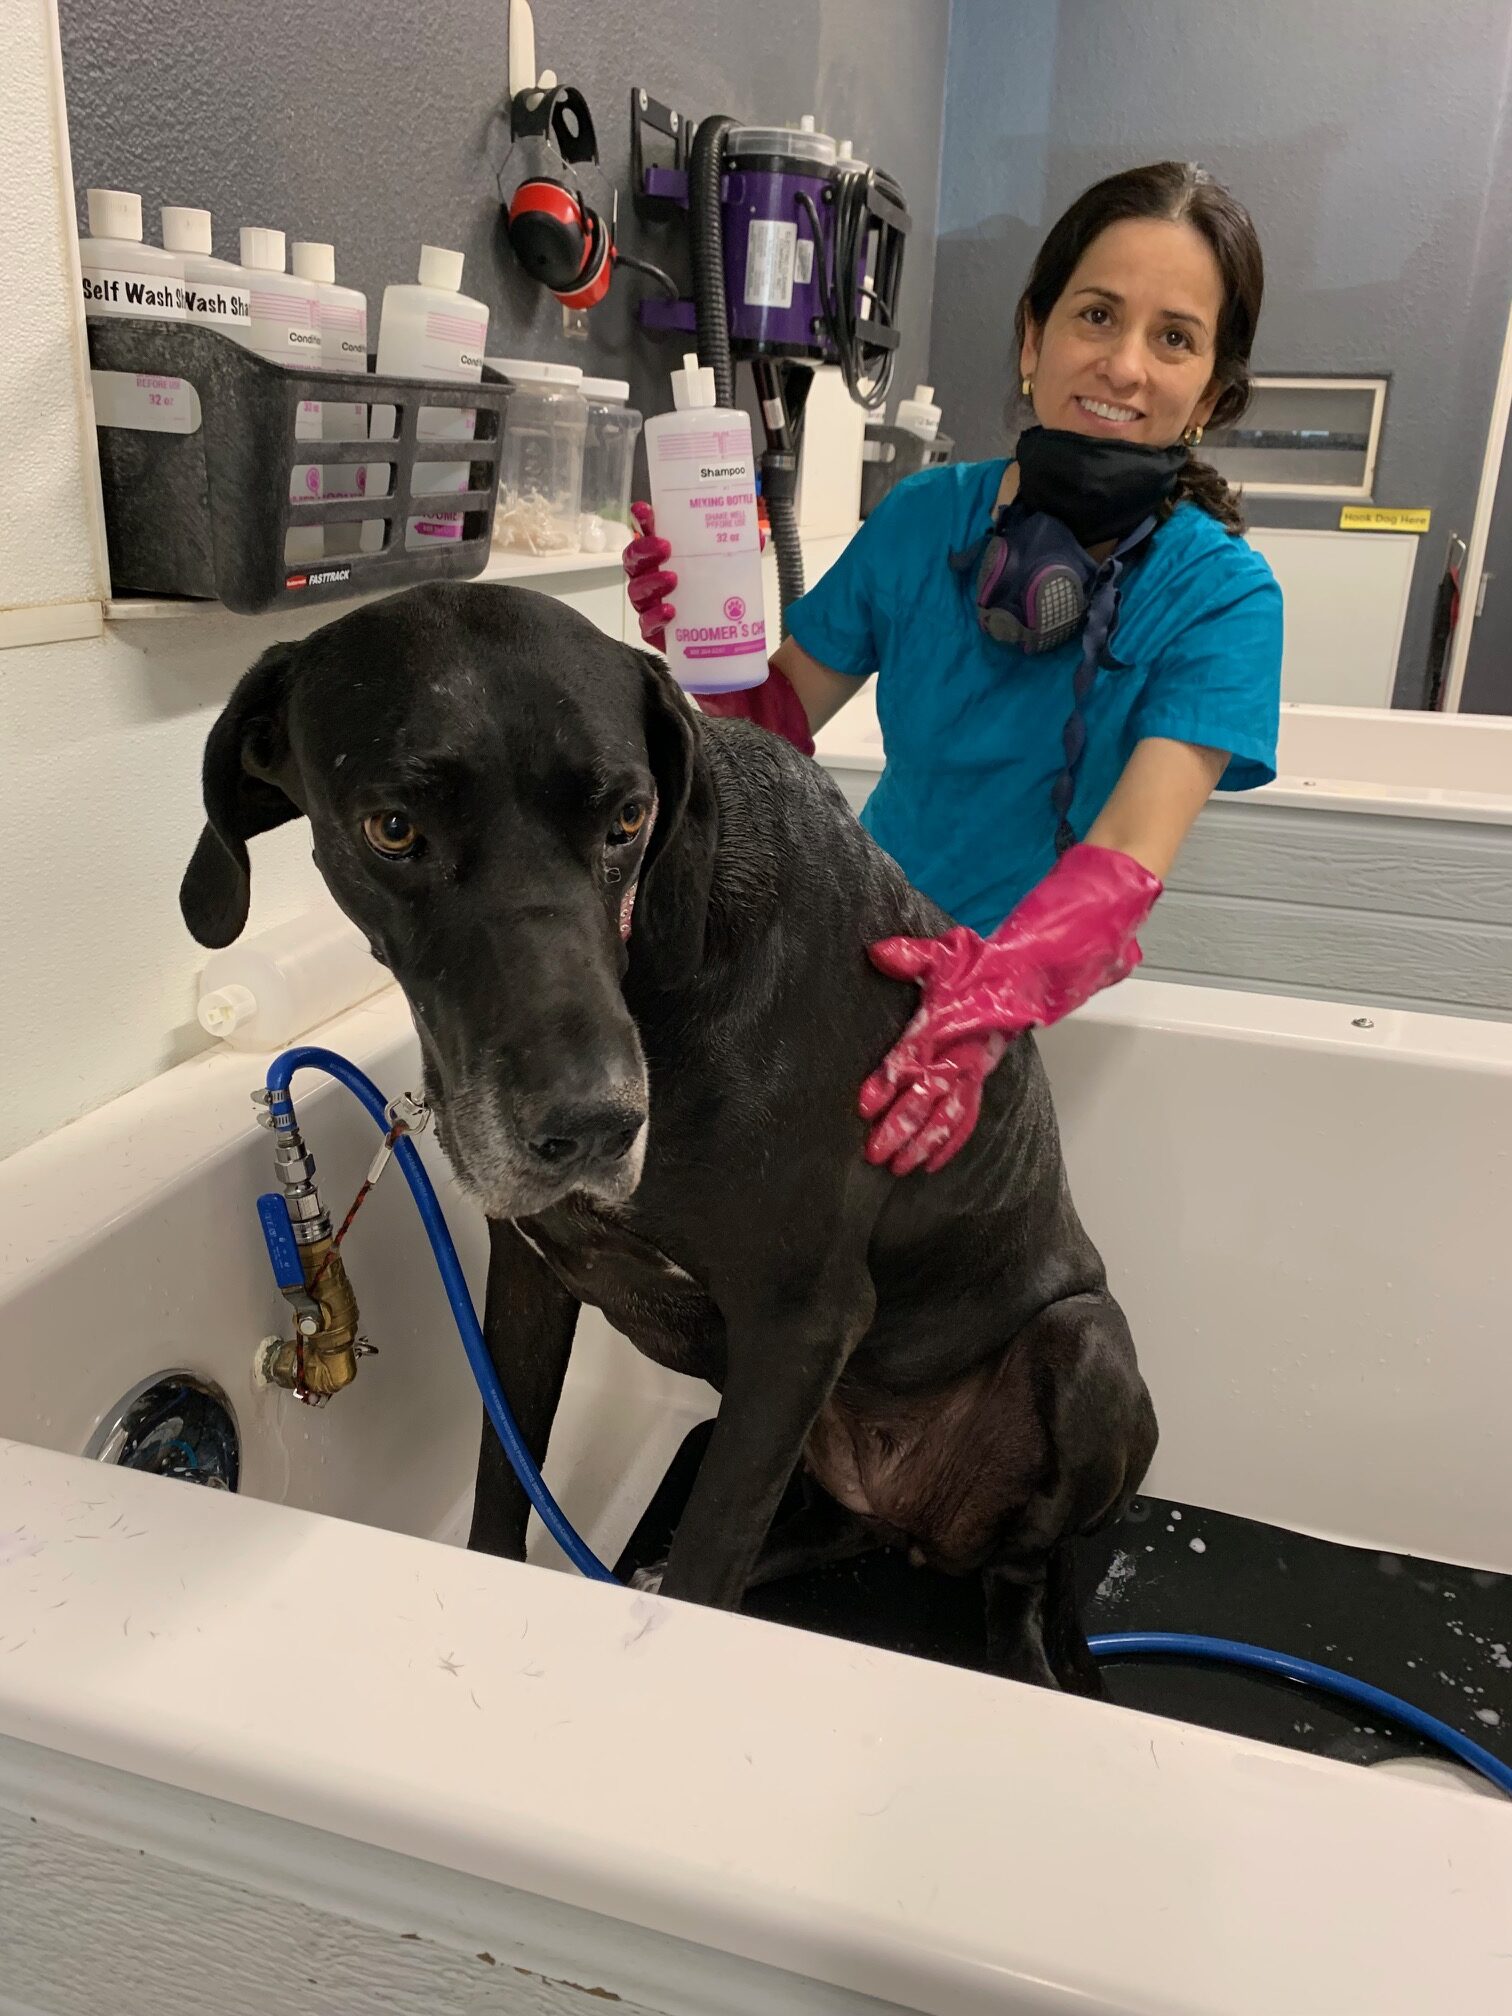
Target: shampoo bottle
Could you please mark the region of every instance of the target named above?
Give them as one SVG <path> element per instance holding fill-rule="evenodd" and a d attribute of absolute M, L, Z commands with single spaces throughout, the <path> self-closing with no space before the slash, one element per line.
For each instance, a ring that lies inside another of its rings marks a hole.
<path fill-rule="evenodd" d="M 182 322 L 186 317 L 183 261 L 171 252 L 143 242 L 141 195 L 118 190 L 89 189 L 86 196 L 90 234 L 79 241 L 85 312 Z"/>
<path fill-rule="evenodd" d="M 164 206 L 159 214 L 163 247 L 182 261 L 188 319 L 242 341 L 250 323 L 251 308 L 247 274 L 234 263 L 213 256 L 212 219 L 209 210 L 185 206 Z"/>
<path fill-rule="evenodd" d="M 750 422 L 743 410 L 716 407 L 714 373 L 689 352 L 682 370 L 671 373 L 675 411 L 650 418 L 644 430 L 657 533 L 669 542 L 677 586 L 673 594 L 674 620 L 667 626 L 666 655 L 673 675 L 690 694 L 728 692 L 758 687 L 768 677 L 763 585 Z"/>

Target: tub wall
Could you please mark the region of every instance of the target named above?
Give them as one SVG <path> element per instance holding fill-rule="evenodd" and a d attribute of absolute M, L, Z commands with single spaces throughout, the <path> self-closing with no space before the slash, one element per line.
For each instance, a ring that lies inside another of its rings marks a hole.
<path fill-rule="evenodd" d="M 1339 1006 L 1170 985 L 1136 978 L 1043 1036 L 1074 1197 L 1128 1315 L 1162 1426 L 1153 1486 L 1199 1504 L 1396 1552 L 1415 1552 L 1512 1573 L 1512 1472 L 1505 1456 L 1512 1387 L 1505 1312 L 1512 1303 L 1512 1034 L 1503 1025 L 1379 1011 L 1364 1030 Z"/>
<path fill-rule="evenodd" d="M 1261 798 L 1254 803 L 1218 796 L 1203 811 L 1168 880 L 1167 891 L 1140 937 L 1151 975 L 1385 1007 L 1409 1007 L 1486 1018 L 1512 1018 L 1512 796 L 1506 823 L 1453 816 L 1402 816 L 1340 804 L 1326 810 Z"/>

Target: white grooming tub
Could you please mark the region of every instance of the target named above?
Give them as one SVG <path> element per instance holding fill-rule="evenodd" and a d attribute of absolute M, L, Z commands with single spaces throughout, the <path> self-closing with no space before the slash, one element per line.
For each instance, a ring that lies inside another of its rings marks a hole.
<path fill-rule="evenodd" d="M 1141 2016 L 1385 2016 L 1504 2007 L 1512 1987 L 1512 1804 L 1451 1783 L 1422 1783 L 461 1551 L 480 1412 L 423 1237 L 397 1172 L 383 1182 L 346 1248 L 376 1357 L 323 1413 L 251 1385 L 254 1347 L 283 1321 L 253 1211 L 271 1164 L 248 1099 L 259 1061 L 223 1051 L 189 1063 L 0 1165 L 0 1576 L 0 2009 L 58 2016 L 219 2011 L 570 2012 L 617 2000 L 630 2012 L 1141 2012 Z M 1134 980 L 1047 1039 L 1076 1197 L 1129 1313 L 1163 1425 L 1153 1490 L 1332 1537 L 1512 1571 L 1512 1027 L 1340 1006 Z M 547 1473 L 579 1528 L 611 1560 L 708 1395 L 659 1371 L 586 1317 Z M 80 1453 L 117 1398 L 154 1372 L 184 1368 L 224 1388 L 242 1433 L 243 1491 L 236 1497 L 87 1462 Z M 371 1157 L 375 1130 L 344 1090 L 302 1077 L 295 1090 L 329 1203 L 340 1209 Z M 417 1051 L 392 989 L 320 1032 L 394 1093 L 414 1083 Z M 481 1228 L 449 1192 L 454 1228 L 480 1288 Z"/>

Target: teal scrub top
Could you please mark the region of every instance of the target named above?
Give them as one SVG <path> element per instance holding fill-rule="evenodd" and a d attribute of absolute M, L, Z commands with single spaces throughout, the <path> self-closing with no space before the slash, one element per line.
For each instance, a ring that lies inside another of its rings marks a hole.
<path fill-rule="evenodd" d="M 907 478 L 886 495 L 830 570 L 788 612 L 788 629 L 806 653 L 838 673 L 861 679 L 875 675 L 886 766 L 862 813 L 863 823 L 915 884 L 956 920 L 988 935 L 1054 864 L 1058 823 L 1051 791 L 1066 762 L 1063 741 L 1082 638 L 1036 656 L 986 636 L 976 619 L 972 573 L 951 568 L 950 555 L 971 549 L 988 528 L 1007 462 L 947 465 Z M 1280 699 L 1283 600 L 1265 559 L 1198 506 L 1183 500 L 1128 565 L 1122 581 L 1119 614 L 1082 711 L 1087 735 L 1068 818 L 1078 839 L 1086 836 L 1141 738 L 1167 737 L 1226 751 L 1230 758 L 1219 789 L 1252 789 L 1274 778 Z"/>

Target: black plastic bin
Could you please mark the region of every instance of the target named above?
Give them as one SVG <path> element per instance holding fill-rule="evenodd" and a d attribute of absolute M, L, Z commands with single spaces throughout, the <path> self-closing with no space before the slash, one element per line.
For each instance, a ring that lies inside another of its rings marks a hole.
<path fill-rule="evenodd" d="M 909 429 L 874 421 L 866 425 L 859 517 L 864 521 L 891 488 L 907 476 L 926 468 L 948 464 L 954 457 L 954 441 L 941 433 L 929 441 Z"/>
<path fill-rule="evenodd" d="M 438 579 L 466 579 L 480 572 L 489 556 L 503 415 L 510 387 L 492 372 L 479 384 L 459 385 L 365 374 L 307 372 L 268 363 L 213 329 L 121 317 L 88 319 L 90 356 L 95 371 L 123 374 L 127 402 L 153 399 L 151 384 L 184 380 L 198 398 L 198 422 L 190 432 L 112 423 L 97 430 L 113 591 L 218 599 L 239 614 L 297 606 Z M 394 435 L 386 441 L 296 439 L 296 417 L 304 401 L 394 408 Z M 291 472 L 310 465 L 393 465 L 388 494 L 341 500 L 290 500 Z M 289 528 L 378 520 L 385 526 L 383 548 L 294 564 L 284 558 Z M 416 432 L 421 407 L 466 407 L 477 414 L 473 440 L 421 441 Z M 405 546 L 406 523 L 429 512 L 463 515 L 462 537 L 413 550 Z M 427 496 L 412 489 L 415 465 L 470 463 L 468 490 Z M 179 388 L 179 428 L 192 419 L 193 404 Z"/>

